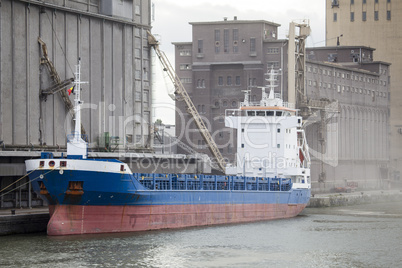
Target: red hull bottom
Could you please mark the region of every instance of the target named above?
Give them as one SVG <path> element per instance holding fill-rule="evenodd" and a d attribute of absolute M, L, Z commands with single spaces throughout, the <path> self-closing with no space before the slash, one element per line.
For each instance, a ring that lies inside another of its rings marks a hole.
<path fill-rule="evenodd" d="M 240 223 L 293 217 L 297 215 L 305 208 L 306 204 L 252 204 L 224 205 L 168 205 L 146 206 L 87 206 L 65 205 L 55 205 L 49 206 L 51 218 L 48 224 L 47 231 L 48 235 L 62 235 L 85 234 L 140 231 L 173 228 L 180 228 L 194 226 L 200 226 L 220 224 Z"/>

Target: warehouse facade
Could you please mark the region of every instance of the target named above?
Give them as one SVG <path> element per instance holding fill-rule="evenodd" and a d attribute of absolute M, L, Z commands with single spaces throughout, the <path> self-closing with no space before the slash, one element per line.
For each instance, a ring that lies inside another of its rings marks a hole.
<path fill-rule="evenodd" d="M 81 81 L 89 81 L 83 87 L 81 97 L 83 103 L 82 124 L 88 137 L 90 151 L 108 151 L 112 145 L 125 150 L 147 149 L 152 147 L 151 130 L 151 93 L 150 48 L 147 43 L 147 30 L 151 30 L 151 0 L 122 0 L 118 1 L 96 0 L 48 0 L 44 1 L 4 0 L 0 4 L 0 131 L 0 190 L 25 173 L 24 159 L 34 156 L 36 151 L 45 150 L 63 150 L 66 145 L 66 135 L 71 133 L 73 122 L 67 99 L 73 100 L 73 96 L 64 94 L 70 86 L 69 81 L 74 78 L 75 66 L 81 58 Z M 7 206 L 7 200 L 17 200 L 14 195 L 30 194 L 25 185 L 20 192 L 13 192 L 1 198 L 1 206 Z M 65 83 L 60 89 L 58 82 Z"/>

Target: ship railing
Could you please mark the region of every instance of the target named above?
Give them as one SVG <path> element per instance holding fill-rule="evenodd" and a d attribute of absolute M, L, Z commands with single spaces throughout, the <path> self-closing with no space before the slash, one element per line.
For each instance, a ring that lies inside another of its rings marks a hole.
<path fill-rule="evenodd" d="M 294 109 L 296 108 L 294 103 L 287 102 L 283 102 L 283 106 L 287 108 Z"/>
<path fill-rule="evenodd" d="M 262 105 L 260 101 L 256 102 L 240 102 L 240 107 L 246 107 L 253 106 L 257 107 L 261 106 L 265 106 L 264 104 Z M 295 109 L 296 108 L 294 103 L 286 102 L 282 102 L 282 105 L 279 106 L 287 108 L 291 109 Z"/>
<path fill-rule="evenodd" d="M 291 179 L 285 178 L 264 178 L 248 177 L 234 176 L 212 175 L 180 174 L 161 174 L 133 173 L 134 177 L 145 187 L 150 190 L 175 190 L 200 191 L 198 190 L 215 191 L 221 190 L 232 191 L 289 191 L 292 187 L 292 183 Z"/>

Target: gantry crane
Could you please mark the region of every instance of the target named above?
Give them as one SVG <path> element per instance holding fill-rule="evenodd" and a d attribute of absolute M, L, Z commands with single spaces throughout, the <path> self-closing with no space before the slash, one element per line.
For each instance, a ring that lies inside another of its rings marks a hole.
<path fill-rule="evenodd" d="M 199 131 L 204 139 L 208 147 L 212 153 L 215 158 L 220 169 L 225 173 L 225 168 L 226 162 L 219 150 L 217 146 L 205 124 L 184 87 L 180 79 L 171 65 L 169 61 L 164 52 L 159 49 L 159 43 L 153 35 L 148 31 L 148 41 L 149 45 L 153 47 L 164 69 L 167 73 L 175 88 L 175 95 L 180 96 L 185 103 L 187 108 L 188 113 L 192 116 L 197 126 Z"/>

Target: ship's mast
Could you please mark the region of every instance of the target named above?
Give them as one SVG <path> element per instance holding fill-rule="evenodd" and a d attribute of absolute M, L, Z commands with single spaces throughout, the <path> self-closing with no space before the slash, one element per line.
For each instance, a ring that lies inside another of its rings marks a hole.
<path fill-rule="evenodd" d="M 75 117 L 74 119 L 75 123 L 74 140 L 78 141 L 81 137 L 81 105 L 82 103 L 80 98 L 81 88 L 80 72 L 80 67 L 81 62 L 80 59 L 78 65 L 76 65 L 75 80 L 73 83 L 76 88 L 74 92 L 74 105 Z"/>
<path fill-rule="evenodd" d="M 281 106 L 283 105 L 283 101 L 277 96 L 275 96 L 275 89 L 278 85 L 276 84 L 277 78 L 277 77 L 280 73 L 279 72 L 274 70 L 275 69 L 271 69 L 270 71 L 265 74 L 269 77 L 265 79 L 268 83 L 269 84 L 264 87 L 260 87 L 262 90 L 262 97 L 260 103 L 261 106 Z M 266 92 L 267 87 L 269 89 L 269 93 Z"/>
<path fill-rule="evenodd" d="M 74 117 L 75 124 L 75 128 L 72 134 L 68 136 L 67 149 L 67 153 L 68 157 L 73 158 L 78 158 L 87 159 L 87 142 L 82 139 L 81 130 L 81 108 L 82 102 L 80 97 L 81 89 L 81 85 L 89 82 L 82 82 L 80 76 L 81 63 L 80 58 L 77 66 L 76 64 L 75 79 L 73 83 L 74 85 L 73 93 L 74 95 L 74 105 L 75 119 Z"/>

